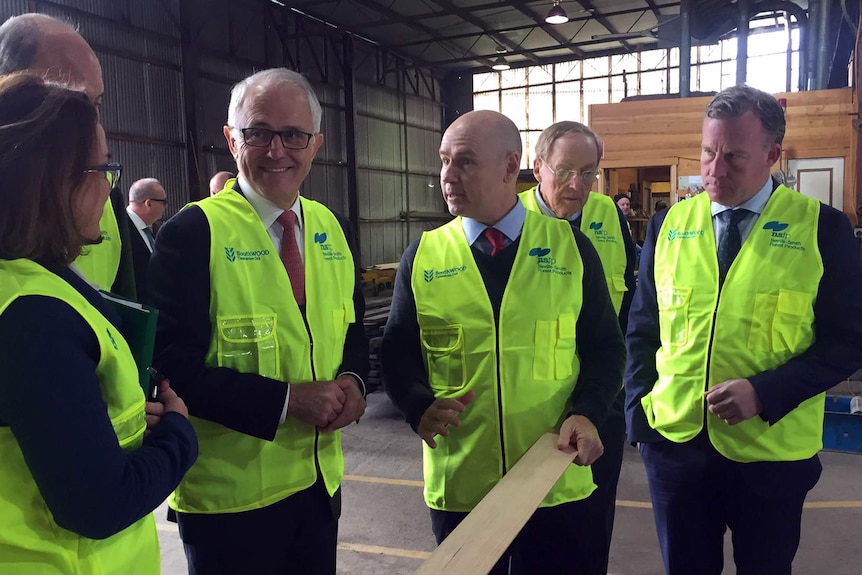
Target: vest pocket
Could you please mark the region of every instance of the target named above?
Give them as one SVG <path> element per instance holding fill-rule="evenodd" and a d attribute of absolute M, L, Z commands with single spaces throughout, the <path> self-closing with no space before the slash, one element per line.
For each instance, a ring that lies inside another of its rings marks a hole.
<path fill-rule="evenodd" d="M 425 355 L 429 381 L 431 388 L 435 390 L 449 391 L 462 389 L 466 383 L 466 370 L 464 358 L 463 327 L 459 325 L 451 325 L 444 327 L 434 327 L 422 329 L 420 335 Z"/>
<path fill-rule="evenodd" d="M 753 350 L 776 352 L 799 351 L 807 333 L 811 332 L 811 324 L 804 321 L 805 315 L 813 316 L 812 308 L 814 296 L 809 293 L 782 289 L 776 294 L 756 294 L 750 334 L 749 333 L 748 347 Z"/>
<path fill-rule="evenodd" d="M 659 310 L 660 336 L 662 346 L 669 349 L 678 346 L 683 346 L 687 344 L 689 337 L 689 310 L 692 291 L 691 287 L 677 287 L 675 288 L 665 288 L 657 290 L 657 302 Z"/>
<path fill-rule="evenodd" d="M 276 320 L 275 316 L 227 317 L 217 317 L 218 343 L 218 366 L 231 368 L 242 373 L 256 373 L 263 376 L 275 379 L 279 378 L 277 341 L 275 336 Z"/>
<path fill-rule="evenodd" d="M 533 377 L 537 380 L 560 380 L 572 376 L 575 353 L 575 338 L 576 322 L 574 314 L 563 314 L 555 320 L 537 320 L 535 326 L 533 368 Z"/>

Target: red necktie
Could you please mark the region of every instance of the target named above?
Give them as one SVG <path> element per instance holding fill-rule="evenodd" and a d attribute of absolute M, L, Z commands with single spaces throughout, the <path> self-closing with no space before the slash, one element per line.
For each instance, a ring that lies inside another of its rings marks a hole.
<path fill-rule="evenodd" d="M 503 233 L 499 230 L 495 228 L 488 227 L 483 232 L 484 237 L 488 240 L 492 247 L 490 255 L 494 256 L 505 248 L 505 238 Z"/>
<path fill-rule="evenodd" d="M 305 280 L 304 265 L 299 250 L 296 239 L 295 230 L 297 219 L 296 213 L 291 210 L 286 210 L 276 219 L 283 227 L 283 233 L 281 247 L 281 258 L 289 277 L 292 287 L 294 296 L 298 304 L 305 304 Z"/>

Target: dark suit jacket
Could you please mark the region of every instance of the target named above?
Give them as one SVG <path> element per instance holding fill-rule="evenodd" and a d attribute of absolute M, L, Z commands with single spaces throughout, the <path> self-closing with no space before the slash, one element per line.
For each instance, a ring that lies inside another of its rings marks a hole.
<path fill-rule="evenodd" d="M 148 303 L 147 284 L 147 272 L 151 255 L 145 241 L 142 237 L 135 224 L 126 211 L 123 215 L 127 225 L 129 239 L 129 243 L 132 255 L 134 278 L 138 301 Z"/>
<path fill-rule="evenodd" d="M 122 191 L 118 188 L 114 188 L 110 195 L 110 201 L 118 226 L 121 245 L 121 255 L 116 278 L 111 288 L 111 292 L 133 300 L 137 299 L 135 284 L 133 258 L 131 246 L 131 236 L 127 227 L 122 224 L 129 218 L 125 209 L 126 204 Z"/>
<path fill-rule="evenodd" d="M 160 311 L 154 363 L 171 381 L 171 385 L 184 400 L 190 414 L 216 422 L 234 430 L 266 440 L 274 439 L 288 390 L 284 383 L 251 373 L 239 373 L 231 369 L 205 367 L 204 360 L 211 341 L 209 260 L 211 241 L 208 221 L 200 208 L 191 205 L 175 215 L 160 228 L 155 249 L 150 261 L 148 280 L 150 303 Z M 365 381 L 369 371 L 367 339 L 364 334 L 363 319 L 365 307 L 359 275 L 359 256 L 357 239 L 348 221 L 336 215 L 343 229 L 354 258 L 356 273 L 354 300 L 356 320 L 348 329 L 339 373 L 347 371 L 356 373 Z"/>
<path fill-rule="evenodd" d="M 824 204 L 819 215 L 818 244 L 824 268 L 814 308 L 815 320 L 815 341 L 809 349 L 774 370 L 759 373 L 749 378 L 763 406 L 760 417 L 771 424 L 778 421 L 805 400 L 829 389 L 848 376 L 862 365 L 862 300 L 858 297 L 862 289 L 862 266 L 852 228 L 846 215 Z M 639 283 L 631 306 L 627 337 L 628 360 L 625 377 L 627 430 L 630 442 L 653 442 L 665 439 L 648 425 L 640 401 L 653 387 L 658 377 L 654 355 L 660 346 L 658 312 L 654 274 L 654 255 L 656 239 L 668 210 L 663 209 L 650 220 L 641 256 Z M 758 473 L 760 483 L 779 485 L 795 471 L 802 475 L 819 474 L 819 464 L 808 461 L 746 464 L 742 467 Z"/>

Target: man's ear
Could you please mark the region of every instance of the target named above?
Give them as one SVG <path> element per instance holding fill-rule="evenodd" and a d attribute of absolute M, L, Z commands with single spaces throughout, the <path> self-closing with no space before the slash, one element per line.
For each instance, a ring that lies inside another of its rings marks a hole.
<path fill-rule="evenodd" d="M 234 158 L 236 158 L 238 150 L 238 144 L 233 136 L 232 130 L 226 123 L 223 127 L 223 132 L 231 153 Z"/>

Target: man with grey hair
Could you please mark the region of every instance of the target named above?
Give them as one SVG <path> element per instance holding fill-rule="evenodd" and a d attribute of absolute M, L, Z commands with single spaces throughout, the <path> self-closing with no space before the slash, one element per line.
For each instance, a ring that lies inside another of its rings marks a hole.
<path fill-rule="evenodd" d="M 647 474 L 658 535 L 667 574 L 720 574 L 723 568 L 725 530 L 730 527 L 738 574 L 790 574 L 799 543 L 802 509 L 807 493 L 819 480 L 825 392 L 862 366 L 862 269 L 851 226 L 845 214 L 772 181 L 769 171 L 779 158 L 786 125 L 783 110 L 773 96 L 746 86 L 735 86 L 718 93 L 707 106 L 702 129 L 701 172 L 706 192 L 656 214 L 650 221 L 641 258 L 639 282 L 629 318 L 626 410 L 629 440 L 639 443 Z"/>
<path fill-rule="evenodd" d="M 129 189 L 129 204 L 126 209 L 127 215 L 126 222 L 128 226 L 134 264 L 136 288 L 139 301 L 148 301 L 147 290 L 147 271 L 150 258 L 155 242 L 153 225 L 162 218 L 168 201 L 165 189 L 156 178 L 144 178 L 134 182 Z"/>
<path fill-rule="evenodd" d="M 43 76 L 50 80 L 67 83 L 70 87 L 82 89 L 99 109 L 101 105 L 104 89 L 101 66 L 97 57 L 85 40 L 68 24 L 47 15 L 31 13 L 9 18 L 0 28 L 0 74 L 26 71 Z M 120 188 L 114 188 L 100 220 L 102 242 L 91 246 L 74 263 L 88 279 L 102 288 L 132 299 L 136 297 L 132 260 L 127 227 L 121 224 L 125 204 Z"/>
<path fill-rule="evenodd" d="M 364 304 L 359 283 L 357 239 L 347 220 L 298 194 L 324 137 L 320 132 L 321 107 L 305 77 L 285 69 L 270 69 L 248 77 L 233 88 L 224 135 L 237 163 L 238 176 L 232 188 L 186 207 L 161 227 L 150 265 L 149 281 L 151 301 L 161 311 L 155 363 L 184 397 L 201 444 L 200 457 L 168 502 L 176 513 L 191 573 L 334 574 L 337 525 L 340 510 L 340 485 L 344 468 L 339 429 L 359 418 L 365 410 L 364 381 L 368 371 L 368 348 L 363 329 Z"/>
<path fill-rule="evenodd" d="M 599 527 L 589 522 L 584 501 L 594 489 L 590 467 L 604 451 L 596 429 L 620 388 L 625 349 L 596 252 L 581 232 L 564 222 L 527 211 L 518 200 L 516 185 L 521 159 L 521 139 L 517 128 L 508 117 L 493 111 L 473 111 L 460 116 L 444 133 L 440 148 L 442 193 L 451 214 L 458 217 L 447 225 L 424 233 L 403 254 L 382 347 L 386 391 L 424 442 L 425 501 L 431 511 L 432 530 L 439 545 L 490 490 L 547 430 L 558 429 L 557 449 L 578 454 L 491 572 L 520 574 L 569 573 L 605 574 L 593 561 L 591 532 Z"/>
<path fill-rule="evenodd" d="M 533 171 L 539 185 L 521 193 L 520 198 L 528 210 L 568 221 L 572 227 L 581 230 L 598 252 L 611 298 L 622 332 L 626 332 L 629 310 L 635 287 L 635 249 L 625 216 L 610 197 L 590 190 L 597 180 L 602 147 L 598 136 L 586 125 L 573 121 L 560 121 L 543 130 L 537 141 Z M 597 572 L 607 572 L 614 523 L 616 494 L 625 445 L 624 391 L 620 380 L 619 392 L 607 418 L 598 428 L 605 452 L 592 466 L 593 478 L 598 489 L 587 499 L 588 521 L 594 525 L 595 540 L 588 548 L 594 554 L 590 561 L 599 566 Z"/>

